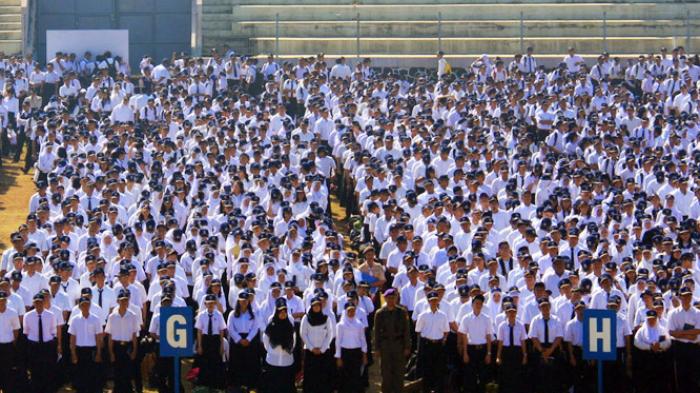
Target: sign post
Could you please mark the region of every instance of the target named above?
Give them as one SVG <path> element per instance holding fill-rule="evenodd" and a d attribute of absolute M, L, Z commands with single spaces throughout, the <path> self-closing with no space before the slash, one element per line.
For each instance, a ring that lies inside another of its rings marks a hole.
<path fill-rule="evenodd" d="M 173 380 L 174 378 L 174 392 L 179 393 L 180 377 L 180 358 L 192 356 L 194 352 L 193 315 L 192 309 L 185 307 L 166 307 L 160 309 L 160 357 L 173 357 L 174 361 Z"/>
<path fill-rule="evenodd" d="M 598 372 L 597 380 L 598 384 L 598 393 L 603 393 L 603 361 L 612 361 L 616 360 L 617 353 L 616 332 L 617 317 L 615 311 L 611 310 L 596 310 L 584 309 L 583 326 L 583 360 L 596 360 Z"/>

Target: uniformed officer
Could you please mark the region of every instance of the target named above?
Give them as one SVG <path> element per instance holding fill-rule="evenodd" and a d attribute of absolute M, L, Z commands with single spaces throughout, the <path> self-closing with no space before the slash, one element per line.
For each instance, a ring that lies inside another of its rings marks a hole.
<path fill-rule="evenodd" d="M 7 306 L 8 300 L 8 293 L 0 290 L 0 391 L 8 393 L 12 393 L 16 391 L 15 381 L 16 365 L 15 361 L 16 357 L 16 344 L 19 336 L 20 324 L 19 317 L 16 311 Z"/>
<path fill-rule="evenodd" d="M 566 324 L 564 330 L 564 340 L 566 346 L 571 373 L 571 382 L 574 388 L 574 392 L 593 392 L 593 370 L 589 361 L 583 360 L 583 313 L 586 308 L 584 301 L 579 301 L 574 305 L 575 313 L 575 317 Z"/>
<path fill-rule="evenodd" d="M 450 330 L 449 319 L 446 313 L 439 309 L 439 296 L 437 292 L 432 291 L 427 294 L 427 298 L 429 303 L 429 308 L 420 314 L 417 319 L 415 329 L 421 341 L 419 348 L 419 361 L 423 376 L 423 380 L 422 389 L 424 393 L 434 391 L 439 393 L 444 391 L 445 364 L 444 345 L 447 335 Z"/>
<path fill-rule="evenodd" d="M 496 358 L 496 362 L 499 367 L 499 392 L 504 393 L 518 393 L 522 392 L 522 382 L 524 367 L 527 363 L 527 348 L 526 344 L 527 336 L 524 325 L 517 318 L 517 309 L 514 304 L 509 303 L 504 306 L 506 316 L 506 320 L 500 323 L 497 330 L 498 346 Z"/>
<path fill-rule="evenodd" d="M 75 367 L 74 380 L 74 385 L 78 393 L 92 393 L 97 392 L 101 383 L 97 377 L 96 364 L 102 363 L 102 322 L 98 317 L 90 313 L 91 300 L 87 297 L 80 297 L 79 302 L 80 313 L 70 320 L 68 330 L 70 337 L 71 360 Z"/>
<path fill-rule="evenodd" d="M 33 298 L 34 309 L 25 314 L 24 319 L 23 331 L 28 341 L 27 350 L 27 357 L 31 374 L 30 391 L 33 393 L 41 393 L 52 392 L 53 380 L 57 357 L 60 352 L 60 347 L 57 346 L 56 338 L 59 333 L 55 317 L 52 313 L 44 309 L 44 302 L 43 295 L 37 293 Z"/>
<path fill-rule="evenodd" d="M 137 340 L 139 329 L 139 319 L 135 313 L 129 309 L 129 296 L 126 289 L 119 289 L 117 298 L 118 306 L 108 317 L 105 332 L 108 336 L 108 345 L 110 360 L 114 367 L 114 393 L 128 393 L 132 392 L 131 382 L 132 378 L 131 372 L 133 368 L 131 364 L 136 358 L 138 350 Z"/>
<path fill-rule="evenodd" d="M 604 374 L 604 391 L 625 393 L 632 391 L 632 384 L 629 382 L 632 375 L 632 334 L 629 325 L 624 314 L 619 313 L 619 308 L 621 304 L 621 299 L 616 295 L 612 295 L 608 302 L 608 309 L 616 312 L 617 319 L 616 330 L 616 336 L 617 354 L 616 361 L 603 362 Z"/>
<path fill-rule="evenodd" d="M 491 318 L 482 312 L 483 306 L 485 299 L 483 295 L 479 294 L 472 299 L 472 312 L 464 316 L 459 326 L 459 346 L 463 361 L 466 366 L 465 374 L 464 387 L 466 391 L 484 392 L 486 385 L 489 381 L 488 368 L 491 363 L 491 346 L 493 334 Z"/>
<path fill-rule="evenodd" d="M 200 385 L 216 389 L 220 389 L 224 387 L 224 371 L 222 357 L 224 353 L 224 344 L 223 340 L 226 329 L 226 324 L 222 313 L 216 309 L 218 301 L 216 295 L 209 294 L 205 296 L 205 309 L 197 316 L 195 327 L 197 330 L 197 353 L 199 356 L 199 363 L 200 370 L 199 379 Z"/>
<path fill-rule="evenodd" d="M 411 336 L 408 312 L 401 306 L 397 304 L 397 293 L 395 289 L 389 288 L 384 293 L 385 305 L 376 312 L 374 322 L 374 333 L 377 356 L 381 358 L 382 393 L 399 393 L 403 391 L 405 366 L 407 358 L 411 351 Z"/>
<path fill-rule="evenodd" d="M 673 352 L 676 370 L 677 388 L 679 392 L 698 392 L 698 381 L 697 368 L 699 363 L 698 358 L 700 354 L 698 343 L 698 335 L 700 335 L 700 312 L 692 306 L 693 292 L 689 287 L 685 286 L 679 290 L 681 305 L 675 308 L 669 313 L 668 322 L 669 333 L 673 339 Z"/>

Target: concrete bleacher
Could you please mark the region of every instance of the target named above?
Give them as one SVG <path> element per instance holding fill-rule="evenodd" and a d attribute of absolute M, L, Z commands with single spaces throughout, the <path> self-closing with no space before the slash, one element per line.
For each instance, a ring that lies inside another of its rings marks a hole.
<path fill-rule="evenodd" d="M 21 52 L 22 48 L 22 26 L 21 21 L 22 15 L 21 0 L 0 0 L 0 50 L 6 54 L 13 54 Z"/>
<path fill-rule="evenodd" d="M 357 2 L 320 0 L 204 0 L 202 20 L 204 50 L 227 43 L 239 52 L 257 55 L 273 53 L 287 58 L 323 52 L 331 56 L 356 56 L 358 51 L 358 15 L 359 19 L 359 56 L 418 58 L 432 57 L 439 48 L 452 56 L 471 56 L 483 53 L 508 54 L 519 52 L 522 46 L 535 46 L 538 55 L 564 55 L 568 46 L 575 46 L 580 54 L 595 55 L 605 48 L 612 53 L 632 55 L 680 45 L 700 49 L 699 22 L 692 17 L 700 14 L 700 0 L 675 1 L 671 0 L 602 1 L 588 0 L 584 2 L 560 0 L 478 1 L 433 0 L 361 0 Z"/>

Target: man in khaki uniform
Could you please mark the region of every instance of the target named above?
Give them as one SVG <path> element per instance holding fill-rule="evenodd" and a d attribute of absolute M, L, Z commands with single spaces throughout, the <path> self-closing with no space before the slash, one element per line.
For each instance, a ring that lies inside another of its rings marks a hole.
<path fill-rule="evenodd" d="M 382 384 L 381 389 L 383 393 L 399 393 L 403 391 L 404 377 L 406 360 L 411 350 L 411 338 L 408 311 L 397 303 L 397 293 L 395 289 L 391 288 L 384 291 L 385 305 L 375 313 L 374 332 L 377 352 L 376 353 L 381 360 L 381 366 Z"/>

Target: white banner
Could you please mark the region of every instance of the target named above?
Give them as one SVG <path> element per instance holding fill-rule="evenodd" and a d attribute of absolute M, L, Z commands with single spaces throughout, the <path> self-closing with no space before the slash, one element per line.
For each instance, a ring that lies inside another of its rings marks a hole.
<path fill-rule="evenodd" d="M 128 30 L 114 30 L 106 29 L 104 30 L 47 30 L 46 45 L 46 57 L 47 61 L 55 57 L 56 52 L 69 53 L 75 53 L 77 59 L 81 59 L 86 51 L 91 51 L 94 60 L 96 55 L 102 54 L 106 51 L 110 51 L 113 57 L 120 56 L 128 65 L 129 61 L 129 34 Z"/>

